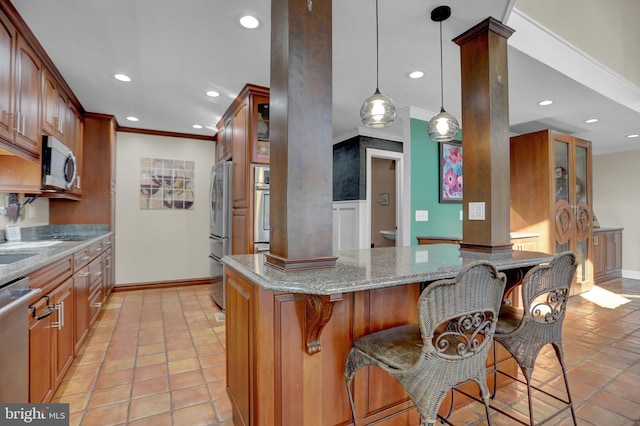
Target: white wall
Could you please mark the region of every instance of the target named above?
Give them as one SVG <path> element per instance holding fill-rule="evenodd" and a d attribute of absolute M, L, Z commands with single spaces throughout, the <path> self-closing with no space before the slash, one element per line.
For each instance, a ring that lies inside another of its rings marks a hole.
<path fill-rule="evenodd" d="M 116 285 L 203 278 L 209 277 L 209 239 L 209 184 L 210 170 L 214 163 L 214 142 L 208 141 L 137 134 L 118 131 L 116 146 L 116 214 L 115 218 L 116 238 Z M 138 189 L 140 172 L 140 161 L 142 157 L 195 161 L 194 210 L 140 210 Z"/>
<path fill-rule="evenodd" d="M 640 55 L 637 55 L 637 42 L 640 38 L 640 28 L 637 24 L 637 20 L 640 15 L 640 2 L 631 0 L 620 1 L 602 0 L 516 0 L 515 7 L 520 10 L 575 46 L 635 84 L 640 86 Z"/>
<path fill-rule="evenodd" d="M 624 227 L 623 236 L 623 251 L 622 268 L 624 277 L 640 279 L 640 221 L 637 216 L 640 209 L 640 199 L 636 185 L 640 178 L 640 170 L 638 166 L 640 162 L 640 151 L 630 151 L 626 152 L 598 155 L 593 157 L 593 205 L 594 213 L 602 227 Z"/>

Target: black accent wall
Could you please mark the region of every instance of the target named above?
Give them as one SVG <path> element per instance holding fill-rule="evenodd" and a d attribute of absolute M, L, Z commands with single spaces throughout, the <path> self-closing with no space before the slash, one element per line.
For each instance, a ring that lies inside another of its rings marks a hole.
<path fill-rule="evenodd" d="M 365 136 L 356 136 L 333 145 L 333 201 L 362 200 L 366 199 L 366 149 L 370 148 L 398 152 L 403 152 L 403 144 L 399 142 Z"/>

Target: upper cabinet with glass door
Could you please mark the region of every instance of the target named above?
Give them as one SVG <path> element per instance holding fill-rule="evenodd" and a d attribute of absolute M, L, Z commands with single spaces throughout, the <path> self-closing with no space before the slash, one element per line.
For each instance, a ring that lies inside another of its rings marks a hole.
<path fill-rule="evenodd" d="M 254 113 L 256 128 L 256 134 L 252 151 L 252 163 L 269 164 L 270 156 L 270 148 L 269 139 L 270 135 L 269 106 L 269 98 L 264 96 L 255 96 L 254 101 Z"/>

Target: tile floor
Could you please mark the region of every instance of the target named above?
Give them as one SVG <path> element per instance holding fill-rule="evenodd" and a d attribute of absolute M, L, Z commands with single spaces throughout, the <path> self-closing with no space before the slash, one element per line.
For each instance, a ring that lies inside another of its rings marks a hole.
<path fill-rule="evenodd" d="M 225 390 L 225 322 L 218 322 L 215 314 L 221 312 L 212 304 L 208 285 L 153 290 L 142 290 L 112 293 L 75 361 L 53 398 L 53 402 L 70 403 L 70 425 L 100 426 L 113 425 L 149 425 L 160 426 L 231 425 L 231 408 Z"/>
<path fill-rule="evenodd" d="M 212 305 L 207 286 L 116 292 L 110 298 L 74 363 L 54 397 L 53 401 L 70 403 L 71 425 L 97 426 L 114 425 L 149 425 L 160 426 L 231 425 L 231 408 L 225 392 L 224 322 L 217 321 L 215 314 L 220 311 Z M 579 425 L 615 426 L 640 425 L 640 281 L 623 279 L 606 283 L 587 294 L 571 297 L 564 330 L 565 360 Z M 533 377 L 535 383 L 561 396 L 563 387 L 553 350 L 548 346 L 539 359 Z M 500 390 L 493 404 L 507 407 L 513 413 L 526 413 L 526 387 L 515 383 Z M 451 421 L 460 425 L 483 425 L 484 408 L 482 404 L 474 403 L 454 412 Z M 541 417 L 555 405 L 547 397 L 536 397 L 535 413 Z M 513 421 L 494 412 L 492 419 L 493 425 L 513 425 Z M 568 414 L 563 414 L 548 424 L 567 425 L 572 423 Z"/>

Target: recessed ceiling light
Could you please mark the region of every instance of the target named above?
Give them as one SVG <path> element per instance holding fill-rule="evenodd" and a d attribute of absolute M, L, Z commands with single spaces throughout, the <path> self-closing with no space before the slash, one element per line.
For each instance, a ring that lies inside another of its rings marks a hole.
<path fill-rule="evenodd" d="M 539 104 L 537 105 L 544 106 L 550 105 L 554 102 L 551 100 L 543 100 L 537 103 Z"/>
<path fill-rule="evenodd" d="M 424 73 L 421 71 L 415 70 L 417 71 L 410 72 L 407 76 L 412 79 L 418 79 L 424 76 Z"/>
<path fill-rule="evenodd" d="M 115 78 L 120 81 L 126 82 L 130 82 L 131 80 L 132 79 L 128 76 L 124 74 L 115 74 L 114 77 Z"/>
<path fill-rule="evenodd" d="M 640 134 L 631 134 L 626 136 L 628 137 L 626 138 L 636 138 L 640 137 Z"/>
<path fill-rule="evenodd" d="M 597 118 L 590 118 L 592 119 L 588 119 L 584 121 L 585 123 L 590 124 L 595 123 L 599 121 Z"/>
<path fill-rule="evenodd" d="M 206 92 L 207 96 L 214 97 L 216 97 L 220 96 L 220 93 L 216 91 L 212 90 Z"/>
<path fill-rule="evenodd" d="M 194 124 L 192 127 L 195 129 L 202 129 L 203 127 L 202 125 L 198 124 Z"/>
<path fill-rule="evenodd" d="M 132 116 L 130 116 L 126 117 L 127 120 L 135 122 L 139 121 L 140 120 L 136 117 Z"/>
<path fill-rule="evenodd" d="M 257 17 L 250 15 L 244 15 L 239 18 L 239 21 L 240 25 L 247 29 L 255 29 L 259 27 L 260 25 L 260 21 Z"/>

